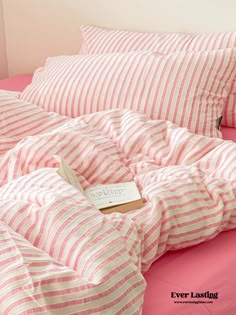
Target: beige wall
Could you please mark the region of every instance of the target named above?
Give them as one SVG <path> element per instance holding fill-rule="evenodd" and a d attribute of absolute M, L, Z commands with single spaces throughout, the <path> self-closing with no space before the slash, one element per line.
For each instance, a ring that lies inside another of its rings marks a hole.
<path fill-rule="evenodd" d="M 9 75 L 32 72 L 38 66 L 43 64 L 46 57 L 51 55 L 64 54 L 73 54 L 78 52 L 79 48 L 79 28 L 81 24 L 91 24 L 116 28 L 155 31 L 153 30 L 166 31 L 201 32 L 232 30 L 236 30 L 236 20 L 235 16 L 236 8 L 236 0 L 191 0 L 3 0 L 6 35 L 6 42 L 8 61 Z"/>
<path fill-rule="evenodd" d="M 0 1 L 0 79 L 6 77 L 7 77 L 8 73 L 7 68 L 7 60 L 6 51 L 5 32 L 4 23 L 3 12 L 2 1 Z"/>
<path fill-rule="evenodd" d="M 69 5 L 70 1 L 54 0 L 3 0 L 6 35 L 7 33 L 6 41 L 8 60 L 9 75 L 20 73 L 28 73 L 33 71 L 35 67 L 43 63 L 46 57 L 50 55 L 65 54 L 72 54 L 78 51 L 79 44 L 78 40 L 79 26 L 76 13 L 73 8 Z"/>
<path fill-rule="evenodd" d="M 91 22 L 101 25 L 111 25 L 118 28 L 123 27 L 131 29 L 139 29 L 167 31 L 198 32 L 204 32 L 236 29 L 236 23 L 235 19 L 236 15 L 236 0 L 118 0 L 86 0 L 78 1 L 77 7 L 81 13 L 82 11 L 81 22 L 93 21 Z"/>

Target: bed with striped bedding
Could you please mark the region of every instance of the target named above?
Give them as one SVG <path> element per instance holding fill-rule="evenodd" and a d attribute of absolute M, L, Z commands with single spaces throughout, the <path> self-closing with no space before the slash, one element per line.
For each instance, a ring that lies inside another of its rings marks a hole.
<path fill-rule="evenodd" d="M 222 231 L 236 228 L 236 144 L 230 141 L 193 134 L 186 129 L 164 120 L 151 120 L 143 114 L 127 110 L 115 109 L 72 118 L 49 112 L 35 105 L 22 101 L 14 94 L 0 91 L 0 209 L 0 267 L 0 308 L 3 315 L 18 314 L 141 314 L 146 283 L 142 274 L 165 252 L 197 244 L 213 238 Z M 143 208 L 125 214 L 115 213 L 105 215 L 98 211 L 83 194 L 63 180 L 56 172 L 59 164 L 55 156 L 60 155 L 74 171 L 81 185 L 85 188 L 98 184 L 135 181 L 145 202 Z"/>

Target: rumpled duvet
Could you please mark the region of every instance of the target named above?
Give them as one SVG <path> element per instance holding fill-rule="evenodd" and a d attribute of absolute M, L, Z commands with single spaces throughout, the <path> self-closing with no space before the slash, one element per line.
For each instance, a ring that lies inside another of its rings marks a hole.
<path fill-rule="evenodd" d="M 185 128 L 181 128 L 167 121 L 154 121 L 142 114 L 125 110 L 112 110 L 79 117 L 74 119 L 43 111 L 40 107 L 18 100 L 17 95 L 0 91 L 0 98 L 0 315 L 54 314 L 58 315 L 77 314 L 101 314 L 105 315 L 126 314 L 141 314 L 144 294 L 146 285 L 143 275 L 154 261 L 167 251 L 194 245 L 211 239 L 224 230 L 236 228 L 236 143 L 192 134 Z M 119 213 L 103 214 L 78 190 L 66 182 L 57 173 L 59 163 L 55 156 L 61 156 L 74 171 L 79 182 L 84 189 L 99 184 L 135 181 L 144 200 L 144 207 L 124 214 Z"/>

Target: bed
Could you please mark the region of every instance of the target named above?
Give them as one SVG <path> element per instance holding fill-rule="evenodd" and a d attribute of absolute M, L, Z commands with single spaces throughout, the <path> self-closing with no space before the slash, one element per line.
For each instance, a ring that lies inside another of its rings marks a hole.
<path fill-rule="evenodd" d="M 181 241 L 184 243 L 168 243 L 168 236 L 164 246 L 157 249 L 152 252 L 153 240 L 149 242 L 148 230 L 153 228 L 148 226 L 146 234 L 138 230 L 135 224 L 138 211 L 131 212 L 128 223 L 118 214 L 111 214 L 111 221 L 105 224 L 113 224 L 125 240 L 126 249 L 130 255 L 129 258 L 123 247 L 118 253 L 118 251 L 113 253 L 116 258 L 119 252 L 124 254 L 124 261 L 122 265 L 125 272 L 121 276 L 117 276 L 118 285 L 107 291 L 111 299 L 108 304 L 102 301 L 100 306 L 98 301 L 93 305 L 88 303 L 92 302 L 80 295 L 76 296 L 76 289 L 68 282 L 68 286 L 63 292 L 63 288 L 55 289 L 49 280 L 51 287 L 46 288 L 44 293 L 35 285 L 38 271 L 40 281 L 48 281 L 41 277 L 37 264 L 43 266 L 51 272 L 57 272 L 57 268 L 63 268 L 62 260 L 66 259 L 65 265 L 75 271 L 76 266 L 68 260 L 68 256 L 63 257 L 61 253 L 54 252 L 54 247 L 47 248 L 46 240 L 38 238 L 35 242 L 35 246 L 41 242 L 46 244 L 41 244 L 42 248 L 54 258 L 58 255 L 60 263 L 53 259 L 48 265 L 47 257 L 42 256 L 30 272 L 32 272 L 31 276 L 36 278 L 32 279 L 33 287 L 30 284 L 24 283 L 27 294 L 19 293 L 19 288 L 11 288 L 13 278 L 6 278 L 3 283 L 7 286 L 8 281 L 10 288 L 5 298 L 7 302 L 5 306 L 2 296 L 2 301 L 4 308 L 3 314 L 15 314 L 15 309 L 20 314 L 32 314 L 40 312 L 47 314 L 77 314 L 74 310 L 75 300 L 79 301 L 78 304 L 81 308 L 78 314 L 110 314 L 111 310 L 116 314 L 140 314 L 140 308 L 143 315 L 168 314 L 168 315 L 177 314 L 212 314 L 216 315 L 231 314 L 235 314 L 236 310 L 235 296 L 236 282 L 235 270 L 236 256 L 236 250 L 234 244 L 236 239 L 235 220 L 236 199 L 235 174 L 236 166 L 234 156 L 236 157 L 236 144 L 236 129 L 233 125 L 234 119 L 232 112 L 233 105 L 229 105 L 227 114 L 224 123 L 230 126 L 221 126 L 222 138 L 229 141 L 224 141 L 218 137 L 220 133 L 219 129 L 211 126 L 212 120 L 208 121 L 204 120 L 195 124 L 191 120 L 191 126 L 180 120 L 174 120 L 174 125 L 173 122 L 166 124 L 165 116 L 159 125 L 152 126 L 156 132 L 159 129 L 167 144 L 163 152 L 161 157 L 155 156 L 154 160 L 160 158 L 159 165 L 163 165 L 176 167 L 173 174 L 169 175 L 164 172 L 157 176 L 154 173 L 150 178 L 155 182 L 157 179 L 164 182 L 168 191 L 172 189 L 168 185 L 170 177 L 175 177 L 175 171 L 177 175 L 177 182 L 183 179 L 187 181 L 191 187 L 192 181 L 192 177 L 201 178 L 202 174 L 195 175 L 196 170 L 188 169 L 189 165 L 196 165 L 203 172 L 209 173 L 209 181 L 204 182 L 208 188 L 213 185 L 209 191 L 210 198 L 217 198 L 217 208 L 223 218 L 223 224 L 218 226 L 216 230 L 212 231 L 210 227 L 206 226 L 206 234 L 201 235 L 195 240 L 189 241 L 185 244 L 186 239 Z M 41 136 L 31 132 L 19 129 L 19 134 L 16 134 L 10 129 L 11 136 L 8 142 L 5 141 L 0 148 L 3 159 L 0 165 L 8 165 L 9 170 L 4 173 L 1 177 L 2 185 L 7 188 L 2 189 L 1 198 L 7 200 L 8 197 L 15 202 L 19 201 L 24 203 L 19 213 L 24 214 L 24 210 L 30 202 L 42 205 L 46 200 L 54 197 L 45 193 L 44 189 L 51 189 L 54 182 L 57 189 L 61 188 L 63 193 L 68 193 L 69 197 L 75 200 L 75 204 L 80 204 L 82 199 L 76 199 L 74 190 L 71 196 L 68 192 L 68 185 L 57 180 L 53 177 L 51 169 L 58 167 L 58 162 L 52 158 L 45 152 L 45 157 L 41 156 L 42 160 L 38 159 L 31 165 L 32 159 L 33 145 L 38 145 L 37 141 L 41 141 L 45 146 L 47 141 L 55 144 L 62 139 L 53 138 L 53 130 L 59 129 L 65 137 L 69 137 L 67 133 L 73 132 L 74 128 L 77 132 L 81 132 L 86 136 L 85 131 L 89 133 L 89 138 L 94 137 L 100 141 L 98 131 L 106 132 L 110 134 L 115 144 L 119 133 L 120 124 L 125 130 L 123 136 L 127 136 L 127 138 L 119 139 L 119 147 L 123 154 L 130 154 L 129 161 L 129 166 L 136 175 L 140 172 L 139 185 L 143 187 L 145 180 L 145 174 L 141 171 L 150 168 L 150 173 L 155 170 L 155 163 L 142 155 L 140 150 L 144 144 L 141 138 L 133 134 L 129 134 L 129 129 L 125 129 L 126 123 L 133 126 L 137 125 L 142 131 L 141 135 L 144 136 L 144 132 L 152 132 L 146 127 L 145 122 L 149 127 L 157 119 L 155 111 L 151 113 L 151 120 L 145 116 L 133 114 L 133 108 L 131 112 L 126 111 L 126 106 L 120 110 L 119 106 L 115 105 L 110 113 L 110 108 L 103 106 L 106 111 L 102 112 L 100 107 L 94 108 L 90 107 L 90 112 L 86 111 L 88 107 L 84 106 L 82 110 L 82 115 L 87 118 L 80 120 L 80 123 L 90 127 L 89 131 L 87 131 L 73 125 L 73 121 L 67 117 L 75 117 L 79 116 L 78 112 L 67 103 L 68 106 L 63 106 L 63 99 L 65 98 L 70 101 L 77 97 L 76 93 L 68 96 L 68 90 L 72 91 L 78 88 L 78 81 L 73 87 L 72 83 L 67 90 L 68 82 L 64 83 L 64 79 L 60 75 L 60 79 L 57 83 L 55 78 L 52 74 L 51 81 L 45 78 L 44 68 L 39 68 L 34 75 L 34 85 L 31 85 L 32 78 L 32 74 L 20 75 L 5 79 L 0 81 L 1 97 L 1 103 L 10 106 L 14 106 L 15 102 L 24 102 L 24 107 L 28 104 L 37 104 L 33 107 L 29 107 L 29 111 L 35 112 L 37 117 L 37 111 L 36 105 L 43 109 L 43 113 L 50 113 L 48 133 L 43 136 L 44 132 L 40 131 Z M 101 294 L 97 300 L 102 299 L 105 291 L 93 291 L 93 287 L 103 278 L 101 273 L 104 272 L 106 277 L 111 277 L 106 268 L 102 269 L 96 262 L 96 260 L 83 247 L 82 250 L 87 259 L 85 264 L 82 258 L 78 256 L 77 259 L 84 267 L 80 276 L 86 281 L 78 284 L 83 291 L 86 286 L 87 294 L 91 288 L 90 297 L 97 294 Z M 81 54 L 84 55 L 87 63 L 87 55 L 91 54 L 92 58 L 96 54 L 105 54 L 106 58 L 99 57 L 95 60 L 95 64 L 102 63 L 98 65 L 102 68 L 106 75 L 104 61 L 110 58 L 110 65 L 116 66 L 117 59 L 113 60 L 113 51 L 93 51 L 93 49 L 97 49 L 99 45 L 91 46 L 87 43 L 82 46 Z M 49 67 L 49 72 L 53 74 L 58 67 L 62 64 L 61 75 L 73 64 L 73 66 L 78 62 L 77 57 L 72 56 L 66 57 L 62 56 L 60 57 L 52 58 L 47 61 L 45 68 Z M 139 52 L 135 56 L 140 63 L 140 60 L 148 60 L 142 67 L 154 65 L 153 58 L 157 58 L 158 62 L 165 62 L 166 51 L 154 56 L 148 52 L 143 55 Z M 221 77 L 228 72 L 227 80 L 235 80 L 235 59 L 230 65 L 230 58 L 232 58 L 232 49 L 229 48 L 231 57 L 224 56 L 224 62 L 227 58 L 227 66 L 222 70 Z M 43 176 L 45 176 L 44 169 L 50 169 L 51 175 L 48 175 L 49 186 L 42 187 L 42 195 L 37 198 L 37 190 L 30 186 L 33 182 L 36 188 L 37 178 L 41 186 Z M 54 86 L 59 86 L 64 91 L 64 95 L 59 95 L 60 101 L 60 106 L 52 102 L 53 96 L 50 92 L 56 87 Z M 57 290 L 61 290 L 65 296 L 70 293 L 73 298 L 67 300 L 63 300 L 60 304 L 56 298 Z M 101 264 L 104 264 L 99 255 L 104 255 L 106 264 L 112 259 L 100 248 L 100 253 L 94 254 Z M 150 140 L 150 145 L 145 154 L 148 156 L 155 149 L 155 145 L 151 139 L 155 135 L 151 133 L 151 137 L 146 139 L 148 144 Z M 116 161 L 115 152 L 106 143 L 101 141 L 100 146 L 105 146 L 105 151 L 111 152 L 110 157 Z M 127 94 L 117 96 L 114 94 L 112 99 L 114 103 L 128 100 Z M 7 213 L 0 219 L 8 223 L 14 230 L 14 223 L 15 217 L 7 220 Z M 126 62 L 129 66 L 129 74 L 132 67 L 133 63 L 133 52 L 131 58 L 127 52 Z M 10 237 L 16 241 L 24 248 L 24 243 L 22 239 L 18 239 L 16 233 L 12 232 Z M 90 35 L 87 39 L 91 40 L 92 35 L 91 27 L 85 26 L 81 31 Z M 184 159 L 184 166 L 190 173 L 181 173 L 178 167 Z M 97 95 L 95 90 L 92 96 L 84 95 L 80 96 L 80 100 L 87 98 L 92 98 L 91 105 Z M 6 276 L 12 270 L 17 267 L 12 262 L 10 267 L 6 264 Z M 216 102 L 221 102 L 222 98 L 228 99 L 229 91 L 232 85 L 232 83 L 227 91 L 227 96 L 221 94 Z M 35 209 L 31 215 L 35 222 L 41 218 Z M 128 141 L 129 137 L 135 139 L 130 145 L 128 149 L 122 141 Z M 220 55 L 213 55 L 214 62 L 219 59 L 219 67 L 223 63 Z M 62 277 L 72 277 L 71 270 L 63 270 L 64 273 Z M 10 292 L 19 300 L 18 305 L 12 301 L 10 297 Z M 179 150 L 179 155 L 176 160 L 172 158 L 174 150 Z M 151 203 L 153 201 L 148 199 L 153 190 L 146 192 L 145 198 Z M 18 282 L 24 271 L 19 271 L 15 276 Z M 144 239 L 144 243 L 140 245 L 136 234 L 141 235 L 140 237 Z M 185 143 L 189 143 L 192 151 L 185 151 Z M 115 233 L 109 225 L 104 233 Z M 46 226 L 46 235 L 49 237 L 51 231 L 52 226 L 49 226 L 49 231 Z M 123 286 L 127 300 L 118 289 Z M 232 31 L 227 39 L 227 43 L 230 42 L 229 37 L 231 38 L 236 35 Z M 219 115 L 217 111 L 223 111 L 217 107 L 213 111 L 214 115 Z M 210 211 L 211 207 L 208 200 L 204 206 Z M 101 79 L 101 73 L 98 73 L 98 82 L 94 85 L 98 86 Z M 138 109 L 146 109 L 145 104 L 140 103 Z M 22 157 L 22 165 L 16 161 L 18 156 Z M 35 301 L 33 301 L 29 292 L 27 292 L 33 290 L 33 296 L 35 296 Z M 160 187 L 159 193 L 167 194 L 167 192 Z M 122 272 L 119 268 L 112 266 L 117 273 Z M 91 266 L 91 270 L 84 268 L 86 263 Z M 85 186 L 88 184 L 84 178 L 80 178 Z M 124 55 L 118 56 L 119 62 L 124 59 Z M 117 237 L 114 236 L 114 244 L 120 246 L 117 242 Z M 134 267 L 141 268 L 142 273 L 137 272 Z M 205 202 L 207 197 L 205 196 L 198 206 L 200 208 L 201 202 Z M 163 206 L 166 210 L 173 205 L 167 203 L 166 208 Z M 95 245 L 99 245 L 99 240 L 93 240 Z M 71 140 L 76 141 L 76 137 L 73 133 Z M 212 213 L 212 220 L 219 214 Z M 94 33 L 100 30 L 92 26 Z M 85 81 L 82 89 L 88 89 Z M 213 184 L 212 178 L 220 181 Z M 139 91 L 136 84 L 135 96 Z M 36 171 L 35 179 L 30 177 Z M 0 233 L 4 234 L 5 230 L 5 225 Z M 195 55 L 190 55 L 191 63 Z M 143 68 L 141 68 L 139 74 L 143 75 Z M 98 129 L 90 131 L 94 125 Z M 115 173 L 114 172 L 109 175 L 110 180 Z M 91 83 L 91 79 L 88 74 L 87 80 Z M 145 245 L 146 251 L 151 253 L 145 256 Z M 189 126 L 193 128 L 190 133 L 188 130 Z M 70 80 L 73 75 L 70 68 Z M 121 282 L 121 277 L 125 277 L 125 281 Z M 142 300 L 144 289 L 145 291 L 144 301 Z M 207 61 L 211 58 L 210 54 L 206 58 Z M 121 173 L 120 176 L 124 180 L 125 176 Z M 229 47 L 223 49 L 219 49 L 220 53 Z M 174 238 L 170 232 L 169 239 Z M 156 234 L 154 240 L 160 239 Z M 216 88 L 221 89 L 219 82 Z M 5 116 L 2 121 L 6 120 L 9 116 Z M 66 142 L 62 142 L 62 146 L 66 146 Z M 25 304 L 29 303 L 29 306 L 24 306 L 22 300 Z M 22 190 L 17 188 L 27 186 Z M 204 212 L 202 212 L 204 217 L 208 215 Z M 45 117 L 38 116 L 44 121 Z M 122 166 L 115 170 L 117 173 Z M 143 92 L 143 85 L 139 92 Z M 194 186 L 198 190 L 201 186 Z M 141 223 L 145 227 L 145 220 Z M 37 139 L 34 144 L 34 135 Z M 107 42 L 103 48 L 108 47 Z M 183 123 L 182 128 L 177 127 Z M 133 260 L 132 264 L 130 261 L 130 256 Z M 83 242 L 83 237 L 78 241 Z M 91 49 L 90 53 L 85 49 Z M 82 66 L 84 70 L 87 64 Z M 169 67 L 173 70 L 173 64 Z M 14 91 L 15 93 L 7 92 L 5 91 Z M 112 167 L 108 163 L 107 168 Z M 69 201 L 65 198 L 65 204 Z M 144 211 L 143 216 L 148 215 Z M 55 296 L 55 302 L 53 299 L 53 293 Z M 207 95 L 208 101 L 211 96 Z M 138 112 L 136 107 L 134 113 Z M 61 202 L 59 196 L 58 204 Z M 23 219 L 21 225 L 25 224 Z M 165 70 L 168 66 L 165 63 Z M 125 286 L 129 281 L 130 285 Z M 84 306 L 84 313 L 81 311 Z M 124 35 L 122 32 L 122 37 L 124 40 Z M 220 42 L 222 43 L 222 33 Z M 122 70 L 124 74 L 124 64 Z M 231 162 L 226 162 L 228 158 Z M 99 177 L 101 182 L 103 177 Z M 26 189 L 30 192 L 26 194 Z M 24 192 L 27 197 L 23 197 Z M 6 202 L 6 207 L 10 206 Z M 211 221 L 207 221 L 210 226 Z M 204 58 L 202 53 L 201 60 Z M 79 147 L 80 142 L 76 143 Z M 98 239 L 103 237 L 101 234 Z M 56 240 L 54 240 L 57 249 Z M 15 107 L 19 108 L 20 104 Z M 115 295 L 112 294 L 114 289 Z M 154 50 L 149 47 L 152 52 Z M 128 80 L 127 76 L 124 80 Z M 145 82 L 149 82 L 147 78 Z M 229 180 L 229 184 L 225 181 Z M 200 185 L 198 181 L 196 185 Z M 57 193 L 53 190 L 53 194 Z M 185 233 L 184 229 L 181 233 Z M 107 250 L 111 250 L 110 246 Z M 34 254 L 38 257 L 38 253 Z M 114 285 L 113 281 L 110 285 Z M 96 178 L 93 183 L 96 183 Z M 81 83 L 81 76 L 79 79 Z M 153 78 L 151 82 L 153 85 Z M 170 183 L 174 185 L 177 183 Z M 31 210 L 27 209 L 26 212 Z M 118 299 L 115 298 L 119 295 Z"/>

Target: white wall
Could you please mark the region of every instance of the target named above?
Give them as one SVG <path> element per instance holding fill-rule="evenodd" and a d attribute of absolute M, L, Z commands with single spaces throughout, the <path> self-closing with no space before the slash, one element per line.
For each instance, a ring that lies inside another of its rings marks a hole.
<path fill-rule="evenodd" d="M 4 11 L 9 74 L 25 73 L 31 72 L 38 66 L 43 64 L 46 57 L 50 55 L 65 54 L 74 54 L 78 52 L 79 48 L 79 28 L 81 24 L 91 24 L 116 28 L 131 29 L 135 30 L 162 31 L 205 32 L 231 30 L 236 30 L 236 0 L 131 0 L 3 0 Z"/>
<path fill-rule="evenodd" d="M 5 30 L 4 25 L 3 12 L 2 1 L 0 1 L 0 79 L 6 77 L 7 77 L 8 73 L 7 66 L 6 45 L 5 38 Z"/>
<path fill-rule="evenodd" d="M 150 31 L 155 30 L 165 31 L 200 32 L 205 32 L 227 30 L 236 30 L 236 0 L 118 0 L 85 0 L 79 1 L 77 5 L 80 12 L 84 12 L 81 18 L 82 22 L 92 21 L 94 23 L 101 25 L 111 25 L 118 28 L 122 27 L 130 29 L 145 29 Z"/>
<path fill-rule="evenodd" d="M 71 0 L 3 0 L 6 35 L 6 43 L 8 59 L 9 75 L 13 75 L 19 73 L 30 73 L 39 65 L 43 64 L 47 56 L 61 54 L 74 54 L 78 52 L 79 46 L 79 28 L 80 24 L 78 20 L 78 13 L 70 4 Z M 76 3 L 78 1 L 71 1 Z"/>

